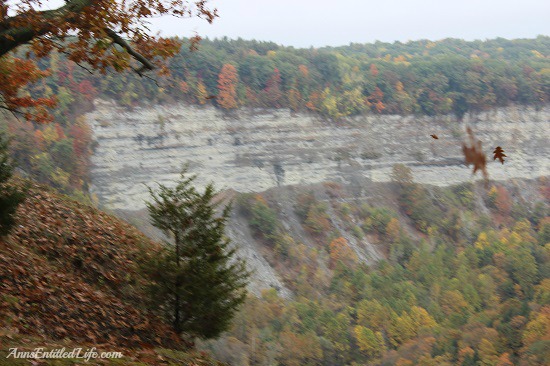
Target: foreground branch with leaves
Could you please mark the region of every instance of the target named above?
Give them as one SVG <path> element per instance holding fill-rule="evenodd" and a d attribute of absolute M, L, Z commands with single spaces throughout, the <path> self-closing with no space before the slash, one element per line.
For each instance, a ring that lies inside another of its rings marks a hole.
<path fill-rule="evenodd" d="M 27 66 L 24 71 L 17 68 L 10 68 L 8 73 L 1 71 L 4 63 L 31 62 L 21 60 L 11 61 L 6 56 L 20 46 L 28 44 L 26 59 L 45 57 L 55 50 L 67 55 L 68 59 L 78 64 L 84 64 L 103 73 L 110 68 L 119 71 L 132 69 L 142 76 L 144 72 L 158 68 L 161 73 L 166 71 L 161 62 L 179 51 L 180 45 L 178 40 L 149 35 L 147 19 L 160 16 L 191 17 L 196 16 L 212 22 L 217 15 L 216 10 L 212 10 L 207 7 L 207 0 L 192 2 L 181 0 L 170 1 L 164 0 L 143 1 L 73 0 L 66 0 L 64 5 L 52 10 L 43 10 L 49 1 L 31 0 L 24 0 L 14 3 L 0 0 L 0 77 L 4 74 L 16 79 L 21 72 L 26 76 L 31 69 L 33 77 L 42 77 L 39 71 Z M 3 82 L 0 86 L 3 108 L 15 111 L 21 108 L 35 107 L 43 105 L 51 108 L 52 100 L 25 100 L 23 104 L 19 99 L 9 98 L 13 91 L 13 85 L 8 89 Z M 29 114 L 24 117 L 44 121 L 43 111 L 37 118 Z M 196 37 L 191 40 L 192 46 L 200 38 Z M 25 76 L 30 82 L 34 78 Z"/>

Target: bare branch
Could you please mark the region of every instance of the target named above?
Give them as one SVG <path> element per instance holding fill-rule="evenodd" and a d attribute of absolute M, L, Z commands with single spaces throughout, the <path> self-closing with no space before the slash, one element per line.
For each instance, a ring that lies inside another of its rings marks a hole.
<path fill-rule="evenodd" d="M 141 69 L 135 70 L 141 77 L 146 68 L 148 70 L 152 70 L 156 67 L 147 59 L 143 56 L 137 52 L 130 46 L 126 40 L 125 40 L 114 31 L 110 29 L 105 29 L 106 34 L 113 40 L 113 42 L 124 48 L 128 53 L 143 65 Z"/>

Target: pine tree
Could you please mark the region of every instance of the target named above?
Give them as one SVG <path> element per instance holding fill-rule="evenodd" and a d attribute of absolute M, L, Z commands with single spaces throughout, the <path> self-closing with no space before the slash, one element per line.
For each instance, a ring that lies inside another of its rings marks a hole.
<path fill-rule="evenodd" d="M 152 295 L 165 311 L 177 333 L 184 333 L 202 338 L 214 338 L 227 329 L 238 307 L 245 300 L 247 279 L 249 274 L 245 268 L 245 261 L 235 257 L 235 249 L 230 247 L 230 240 L 223 234 L 232 207 L 228 204 L 218 214 L 216 209 L 221 203 L 213 201 L 217 193 L 210 183 L 203 193 L 198 192 L 192 184 L 196 176 L 187 176 L 187 167 L 181 172 L 181 179 L 173 189 L 159 184 L 159 191 L 155 192 L 149 188 L 153 201 L 146 203 L 153 225 L 162 230 L 173 239 L 173 246 L 168 246 L 153 259 L 147 269 L 152 277 Z"/>
<path fill-rule="evenodd" d="M 15 214 L 17 207 L 24 199 L 24 192 L 23 192 L 6 182 L 11 178 L 13 172 L 13 168 L 9 157 L 7 141 L 0 133 L 0 237 L 6 235 L 14 225 L 15 221 Z"/>

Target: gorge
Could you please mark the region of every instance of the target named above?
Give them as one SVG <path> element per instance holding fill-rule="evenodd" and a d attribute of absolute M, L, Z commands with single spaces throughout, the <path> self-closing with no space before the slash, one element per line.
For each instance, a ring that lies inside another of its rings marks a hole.
<path fill-rule="evenodd" d="M 92 191 L 102 206 L 130 219 L 139 218 L 138 226 L 147 233 L 151 229 L 147 222 L 144 201 L 150 197 L 146 186 L 156 187 L 154 182 L 169 185 L 176 181 L 183 164 L 188 163 L 190 172 L 198 175 L 197 183 L 202 186 L 213 180 L 217 189 L 241 192 L 260 192 L 279 186 L 275 194 L 281 220 L 292 237 L 309 247 L 313 246 L 293 213 L 295 195 L 292 188 L 331 182 L 349 187 L 348 197 L 369 202 L 376 201 L 376 194 L 364 187 L 380 191 L 381 183 L 388 182 L 393 165 L 401 162 L 411 168 L 416 182 L 438 186 L 445 186 L 481 179 L 481 175 L 472 176 L 472 169 L 464 166 L 461 145 L 465 138 L 465 127 L 470 126 L 481 141 L 489 158 L 488 168 L 490 179 L 504 181 L 516 178 L 531 179 L 548 175 L 550 171 L 550 148 L 547 143 L 550 132 L 550 106 L 540 108 L 513 106 L 466 115 L 461 122 L 453 116 L 426 116 L 364 115 L 337 122 L 325 121 L 312 114 L 293 114 L 286 110 L 262 110 L 242 109 L 229 114 L 209 106 L 193 106 L 184 104 L 145 106 L 129 109 L 104 101 L 96 101 L 95 110 L 85 116 L 94 133 L 94 152 L 91 171 Z M 246 219 L 235 212 L 227 232 L 255 272 L 252 289 L 258 292 L 263 288 L 275 287 L 285 296 L 290 296 L 276 268 L 267 260 L 261 245 L 251 232 Z M 359 258 L 367 264 L 384 257 L 383 252 L 366 237 L 359 239 L 347 231 L 336 215 L 331 214 L 332 225 L 339 229 Z M 504 164 L 492 160 L 490 153 L 497 145 L 502 146 L 508 158 Z M 323 192 L 319 199 L 328 201 Z M 434 140 L 430 134 L 436 134 L 439 138 Z"/>

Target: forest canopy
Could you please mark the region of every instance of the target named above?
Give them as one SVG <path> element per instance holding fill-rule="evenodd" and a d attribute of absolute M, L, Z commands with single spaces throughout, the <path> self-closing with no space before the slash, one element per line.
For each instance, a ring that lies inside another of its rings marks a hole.
<path fill-rule="evenodd" d="M 90 75 L 84 70 L 76 68 L 71 76 L 80 83 L 84 82 L 91 86 L 104 98 L 115 98 L 127 106 L 137 105 L 146 99 L 156 102 L 184 101 L 201 105 L 212 103 L 220 108 L 228 110 L 241 106 L 257 108 L 289 108 L 294 111 L 311 111 L 331 119 L 364 113 L 435 115 L 453 113 L 461 118 L 464 114 L 512 104 L 541 106 L 550 100 L 550 37 L 540 36 L 535 39 L 468 41 L 449 39 L 434 42 L 425 40 L 403 43 L 352 44 L 340 47 L 297 49 L 268 42 L 222 39 L 202 40 L 196 52 L 184 47 L 169 62 L 170 75 L 156 80 L 140 80 L 138 75 Z M 43 68 L 58 69 L 65 62 L 64 55 L 43 61 Z M 56 82 L 47 84 L 64 86 L 65 74 L 60 72 L 52 77 Z"/>
<path fill-rule="evenodd" d="M 21 78 L 20 98 L 57 100 L 55 107 L 49 110 L 55 123 L 38 125 L 29 121 L 8 120 L 0 122 L 0 131 L 5 129 L 12 140 L 11 153 L 18 165 L 36 179 L 87 201 L 90 159 L 93 148 L 91 130 L 82 115 L 92 110 L 95 98 L 113 99 L 126 108 L 146 104 L 182 102 L 201 106 L 212 105 L 231 114 L 239 107 L 245 106 L 257 109 L 282 107 L 297 112 L 314 113 L 327 119 L 342 120 L 346 117 L 364 113 L 433 115 L 453 113 L 460 117 L 468 113 L 514 104 L 541 107 L 550 101 L 550 37 L 540 36 L 535 39 L 468 41 L 449 39 L 433 42 L 425 40 L 403 43 L 352 44 L 342 47 L 314 49 L 297 49 L 268 42 L 223 39 L 201 40 L 197 52 L 184 47 L 166 63 L 170 74 L 152 79 L 144 78 L 133 72 L 118 73 L 112 68 L 105 69 L 105 74 L 91 73 L 70 60 L 66 54 L 54 51 L 47 57 L 35 60 L 42 76 L 29 74 L 30 85 Z M 3 86 L 15 81 L 9 75 L 9 68 L 26 66 L 26 61 L 14 59 L 0 63 L 0 81 Z M 185 38 L 172 40 L 185 43 Z"/>

